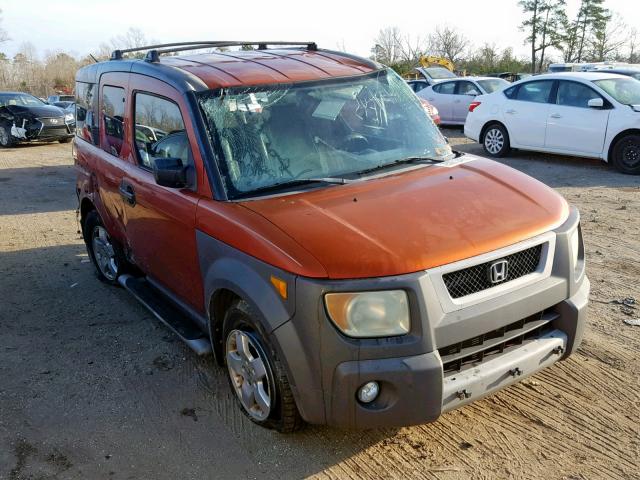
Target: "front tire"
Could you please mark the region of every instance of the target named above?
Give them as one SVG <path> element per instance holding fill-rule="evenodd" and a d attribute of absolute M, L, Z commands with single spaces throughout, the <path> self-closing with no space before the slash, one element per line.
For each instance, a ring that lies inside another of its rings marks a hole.
<path fill-rule="evenodd" d="M 482 140 L 483 147 L 485 151 L 489 156 L 497 158 L 503 157 L 509 153 L 510 149 L 510 142 L 508 134 L 505 127 L 497 123 L 495 124 L 491 124 L 485 131 Z"/>
<path fill-rule="evenodd" d="M 12 137 L 10 130 L 11 129 L 8 129 L 4 126 L 0 126 L 0 147 L 6 148 L 10 148 L 14 146 L 15 145 L 15 141 Z"/>
<path fill-rule="evenodd" d="M 303 423 L 297 408 L 285 371 L 251 307 L 246 301 L 238 300 L 227 310 L 224 320 L 223 335 L 224 360 L 227 367 L 229 383 L 242 410 L 254 423 L 267 428 L 274 429 L 282 433 L 289 433 L 299 429 Z"/>
<path fill-rule="evenodd" d="M 640 175 L 640 134 L 629 134 L 619 139 L 614 146 L 612 153 L 612 162 L 614 167 L 620 172 L 625 174 Z"/>

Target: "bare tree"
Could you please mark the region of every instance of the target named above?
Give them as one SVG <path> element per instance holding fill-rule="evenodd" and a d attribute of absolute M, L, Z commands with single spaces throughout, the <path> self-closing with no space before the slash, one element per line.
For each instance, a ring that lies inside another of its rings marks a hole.
<path fill-rule="evenodd" d="M 0 9 L 0 44 L 5 42 L 9 40 L 9 37 L 7 32 L 1 27 L 2 19 L 2 9 Z"/>
<path fill-rule="evenodd" d="M 439 56 L 446 58 L 454 64 L 460 60 L 470 44 L 469 40 L 455 28 L 447 26 L 442 27 L 438 25 L 434 33 L 429 35 L 429 51 Z"/>
<path fill-rule="evenodd" d="M 391 65 L 399 62 L 402 58 L 402 38 L 398 27 L 387 27 L 380 30 L 374 40 L 374 45 L 372 52 L 374 59 L 379 62 L 386 65 Z"/>
<path fill-rule="evenodd" d="M 628 62 L 633 64 L 636 63 L 640 63 L 640 41 L 637 28 L 633 28 L 629 30 L 627 43 L 628 47 Z"/>
<path fill-rule="evenodd" d="M 131 27 L 123 35 L 119 35 L 111 39 L 111 43 L 114 49 L 123 49 L 136 48 L 148 45 L 147 39 L 145 35 L 141 30 L 137 28 Z"/>
<path fill-rule="evenodd" d="M 595 30 L 592 38 L 590 42 L 590 60 L 598 62 L 609 60 L 613 60 L 621 56 L 621 49 L 627 41 L 628 29 L 621 16 L 617 13 L 611 21 L 605 23 Z"/>

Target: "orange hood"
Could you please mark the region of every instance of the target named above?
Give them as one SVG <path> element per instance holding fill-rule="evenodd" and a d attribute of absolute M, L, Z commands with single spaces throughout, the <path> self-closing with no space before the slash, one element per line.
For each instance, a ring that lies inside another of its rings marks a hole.
<path fill-rule="evenodd" d="M 568 215 L 568 205 L 560 195 L 542 183 L 516 170 L 496 162 L 465 154 L 462 160 L 470 160 L 454 167 L 429 166 L 362 182 L 319 189 L 297 194 L 243 202 L 243 206 L 263 216 L 297 242 L 322 264 L 330 278 L 341 279 L 388 276 L 410 273 L 457 261 L 510 245 L 552 229 L 563 223 Z"/>

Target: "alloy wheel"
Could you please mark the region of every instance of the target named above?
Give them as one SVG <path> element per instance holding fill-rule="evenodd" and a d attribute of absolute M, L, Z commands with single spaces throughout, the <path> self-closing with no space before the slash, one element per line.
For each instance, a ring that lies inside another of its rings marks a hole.
<path fill-rule="evenodd" d="M 106 230 L 103 226 L 97 225 L 92 232 L 92 248 L 96 263 L 102 274 L 110 281 L 115 281 L 118 273 L 118 265 L 115 251 L 108 234 Z"/>
<path fill-rule="evenodd" d="M 274 393 L 270 383 L 268 372 L 268 362 L 256 339 L 248 332 L 240 330 L 232 330 L 227 337 L 226 346 L 226 362 L 235 392 L 242 405 L 249 415 L 258 421 L 265 421 L 269 416 L 274 400 Z"/>
<path fill-rule="evenodd" d="M 501 130 L 497 128 L 493 128 L 488 130 L 485 136 L 484 143 L 485 147 L 489 153 L 495 155 L 499 153 L 502 149 L 504 145 L 504 136 Z"/>

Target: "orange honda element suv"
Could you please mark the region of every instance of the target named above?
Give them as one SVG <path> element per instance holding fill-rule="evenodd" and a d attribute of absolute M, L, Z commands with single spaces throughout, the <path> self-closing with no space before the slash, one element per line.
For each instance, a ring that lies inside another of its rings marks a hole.
<path fill-rule="evenodd" d="M 551 188 L 503 164 L 452 150 L 409 87 L 393 70 L 364 58 L 323 49 L 310 42 L 201 42 L 147 46 L 145 59 L 126 59 L 129 50 L 114 51 L 111 60 L 86 66 L 76 74 L 77 130 L 74 147 L 81 226 L 88 251 L 101 281 L 124 287 L 199 354 L 212 353 L 226 372 L 240 408 L 258 425 L 288 433 L 305 422 L 365 428 L 421 424 L 505 387 L 568 357 L 579 346 L 584 328 L 589 288 L 578 212 Z M 212 51 L 216 48 L 250 45 L 255 49 Z"/>

